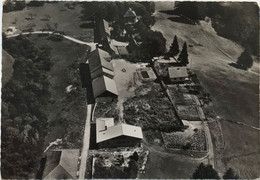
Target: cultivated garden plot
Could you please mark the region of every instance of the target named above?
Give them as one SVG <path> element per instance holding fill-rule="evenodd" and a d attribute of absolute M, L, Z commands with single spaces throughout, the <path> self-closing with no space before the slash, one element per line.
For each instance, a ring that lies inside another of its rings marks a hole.
<path fill-rule="evenodd" d="M 206 136 L 203 127 L 202 122 L 197 122 L 199 121 L 193 122 L 183 121 L 185 125 L 186 125 L 189 127 L 182 132 L 181 131 L 177 132 L 166 133 L 162 133 L 162 135 L 165 145 L 166 148 L 171 149 L 181 149 L 188 150 L 201 151 L 205 151 L 207 150 L 206 141 Z"/>
<path fill-rule="evenodd" d="M 171 131 L 176 130 L 180 128 L 180 126 L 174 114 L 172 109 L 172 105 L 165 95 L 161 90 L 161 87 L 157 84 L 152 82 L 148 85 L 152 86 L 150 91 L 149 91 L 144 95 L 136 94 L 136 97 L 130 98 L 124 102 L 124 109 L 125 119 L 126 123 L 136 125 L 140 125 L 144 131 L 149 130 L 154 130 Z M 136 92 L 140 92 L 140 89 L 145 89 L 145 85 L 137 89 Z"/>
<path fill-rule="evenodd" d="M 126 148 L 106 149 L 101 149 L 98 151 L 92 150 L 89 154 L 93 157 L 92 162 L 93 166 L 91 171 L 94 178 L 131 178 L 135 177 L 144 170 L 149 152 L 144 150 L 142 147 L 134 147 L 130 148 Z"/>
<path fill-rule="evenodd" d="M 114 118 L 115 122 L 118 122 L 119 118 L 119 110 L 117 108 L 117 101 L 113 101 L 111 102 L 98 102 L 95 108 L 94 115 L 94 120 L 93 118 L 94 122 L 97 118 Z"/>

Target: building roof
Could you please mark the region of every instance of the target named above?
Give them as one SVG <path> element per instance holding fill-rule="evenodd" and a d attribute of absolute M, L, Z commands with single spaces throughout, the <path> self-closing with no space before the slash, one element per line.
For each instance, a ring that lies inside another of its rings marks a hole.
<path fill-rule="evenodd" d="M 170 79 L 171 78 L 183 78 L 188 77 L 188 72 L 186 67 L 169 67 L 168 70 Z"/>
<path fill-rule="evenodd" d="M 66 149 L 62 150 L 54 150 L 47 152 L 47 158 L 42 178 L 45 179 L 76 179 L 77 177 L 77 169 L 78 164 L 79 150 L 77 149 Z"/>
<path fill-rule="evenodd" d="M 101 67 L 103 68 L 100 68 L 96 70 L 91 72 L 91 79 L 93 80 L 98 77 L 102 75 L 106 74 L 110 76 L 114 77 L 114 72 L 105 68 Z"/>
<path fill-rule="evenodd" d="M 136 15 L 135 11 L 134 11 L 129 7 L 128 11 L 125 13 L 124 18 L 132 17 L 136 17 Z"/>
<path fill-rule="evenodd" d="M 117 48 L 120 55 L 123 56 L 121 55 L 125 56 L 128 56 L 129 54 L 127 48 L 124 46 L 118 46 Z"/>
<path fill-rule="evenodd" d="M 107 33 L 110 37 L 111 33 L 110 35 L 110 30 L 109 23 L 103 19 L 103 24 L 105 33 Z"/>
<path fill-rule="evenodd" d="M 107 41 L 110 48 L 116 55 L 119 55 L 119 53 L 112 40 L 108 37 L 107 36 Z"/>
<path fill-rule="evenodd" d="M 122 124 L 114 125 L 114 118 L 98 118 L 96 121 L 96 137 L 97 143 L 98 143 L 115 138 L 121 136 L 127 136 L 135 138 L 142 139 L 143 137 L 142 131 L 141 127 L 126 124 Z"/>
<path fill-rule="evenodd" d="M 113 71 L 113 67 L 111 63 L 110 64 L 111 57 L 108 52 L 105 51 L 99 48 L 96 49 L 89 54 L 88 59 L 90 71 L 92 72 L 98 69 L 98 68 L 102 68 L 103 67 L 112 71 Z"/>
<path fill-rule="evenodd" d="M 107 91 L 115 95 L 118 95 L 118 93 L 116 85 L 114 80 L 109 78 L 110 77 L 107 77 L 103 75 L 93 80 L 92 83 L 93 90 L 94 96 L 95 98 L 101 95 Z"/>

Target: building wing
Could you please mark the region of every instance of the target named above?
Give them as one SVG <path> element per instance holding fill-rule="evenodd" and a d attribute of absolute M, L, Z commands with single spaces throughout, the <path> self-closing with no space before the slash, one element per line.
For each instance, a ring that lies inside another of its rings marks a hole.
<path fill-rule="evenodd" d="M 95 98 L 103 94 L 104 93 L 108 92 L 114 94 L 114 95 L 118 95 L 118 93 L 116 85 L 114 80 L 107 77 L 103 75 L 97 78 L 92 81 L 92 84 L 94 95 Z"/>
<path fill-rule="evenodd" d="M 143 137 L 141 127 L 126 124 L 122 124 L 114 125 L 114 119 L 112 118 L 98 118 L 96 121 L 96 136 L 97 143 L 98 143 L 112 139 L 118 137 L 123 136 L 127 136 L 135 138 L 142 139 Z M 109 126 L 105 125 L 104 120 L 105 119 L 110 119 L 110 124 Z M 112 120 L 113 122 L 113 123 L 111 122 Z"/>
<path fill-rule="evenodd" d="M 89 65 L 91 73 L 92 72 L 98 69 L 98 68 L 102 68 L 103 67 L 109 70 L 113 71 L 113 67 L 111 63 L 110 64 L 111 57 L 108 52 L 105 51 L 99 48 L 95 49 L 97 50 L 92 51 L 88 57 Z"/>

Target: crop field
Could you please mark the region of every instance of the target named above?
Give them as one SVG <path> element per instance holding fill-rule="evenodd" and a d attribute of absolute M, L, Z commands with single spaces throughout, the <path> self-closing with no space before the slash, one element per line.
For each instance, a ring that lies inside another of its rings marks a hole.
<path fill-rule="evenodd" d="M 147 85 L 151 86 L 151 90 L 144 95 L 138 94 L 134 97 L 130 98 L 123 103 L 124 108 L 124 112 L 125 116 L 125 121 L 130 124 L 136 125 L 140 125 L 144 131 L 149 130 L 158 130 L 166 128 L 166 126 L 169 128 L 178 129 L 179 125 L 172 110 L 172 105 L 163 92 L 161 92 L 161 87 L 157 84 L 152 82 L 144 85 L 145 87 L 141 86 L 137 88 L 136 92 L 143 91 Z"/>

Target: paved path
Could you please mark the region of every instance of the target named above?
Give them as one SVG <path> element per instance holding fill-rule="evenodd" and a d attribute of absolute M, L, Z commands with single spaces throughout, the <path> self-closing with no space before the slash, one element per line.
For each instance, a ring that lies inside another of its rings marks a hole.
<path fill-rule="evenodd" d="M 11 38 L 16 37 L 20 35 L 24 35 L 37 34 L 46 34 L 53 35 L 51 34 L 58 35 L 64 37 L 64 38 L 79 44 L 87 45 L 91 47 L 91 51 L 94 51 L 92 50 L 96 49 L 96 45 L 97 43 L 88 42 L 82 41 L 80 40 L 67 35 L 64 35 L 60 33 L 51 31 L 34 31 L 32 32 L 24 32 L 19 34 L 15 34 L 6 36 L 7 38 Z"/>
<path fill-rule="evenodd" d="M 90 125 L 92 114 L 92 110 L 93 106 L 92 104 L 88 104 L 87 109 L 87 115 L 85 125 L 84 136 L 83 141 L 83 145 L 81 153 L 81 161 L 79 171 L 79 179 L 85 179 L 85 177 L 86 167 L 88 154 L 90 141 Z"/>

